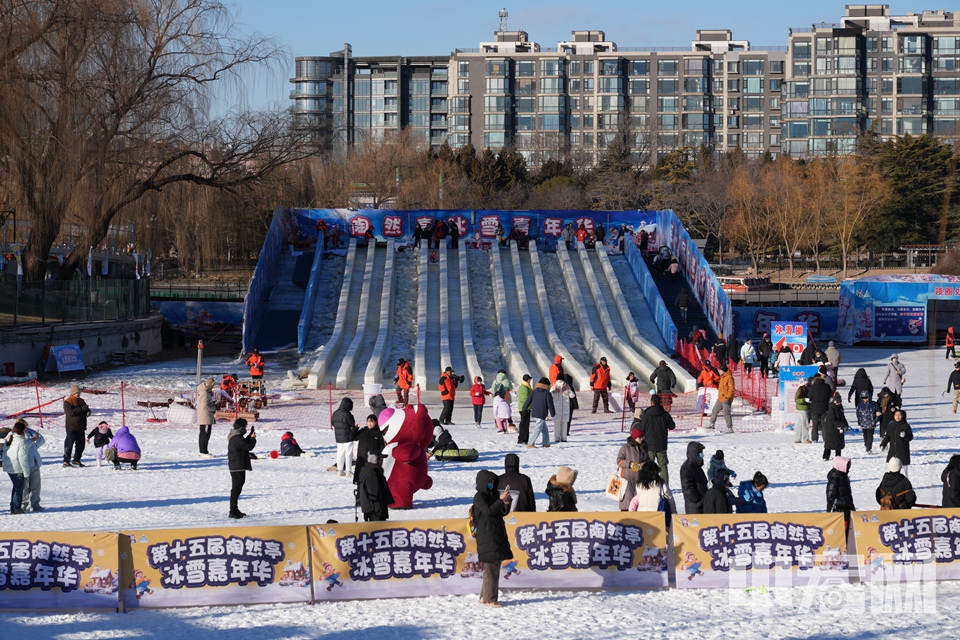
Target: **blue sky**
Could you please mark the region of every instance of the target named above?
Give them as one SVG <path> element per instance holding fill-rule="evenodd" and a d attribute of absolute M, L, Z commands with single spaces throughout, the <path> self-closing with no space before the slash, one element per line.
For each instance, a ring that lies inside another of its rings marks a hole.
<path fill-rule="evenodd" d="M 278 76 L 267 80 L 261 78 L 250 87 L 252 103 L 259 105 L 272 100 L 286 101 L 289 91 L 288 78 L 293 75 L 292 56 L 326 55 L 350 42 L 355 56 L 400 55 L 446 55 L 456 48 L 476 48 L 481 41 L 491 41 L 499 23 L 498 10 L 505 6 L 509 13 L 508 25 L 511 30 L 523 29 L 545 49 L 569 38 L 571 30 L 599 29 L 620 46 L 689 46 L 697 29 L 732 29 L 735 39 L 745 39 L 756 45 L 786 45 L 788 27 L 808 27 L 814 22 L 838 22 L 844 11 L 845 1 L 806 0 L 774 1 L 750 0 L 579 0 L 447 0 L 357 0 L 350 2 L 331 0 L 227 0 L 235 2 L 241 22 L 262 33 L 275 37 L 291 51 L 290 67 Z M 893 14 L 951 8 L 941 0 L 937 5 L 889 2 Z"/>

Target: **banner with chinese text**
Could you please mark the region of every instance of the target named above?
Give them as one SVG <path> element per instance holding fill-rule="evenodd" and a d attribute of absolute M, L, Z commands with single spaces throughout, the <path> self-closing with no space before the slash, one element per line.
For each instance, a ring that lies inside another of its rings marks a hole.
<path fill-rule="evenodd" d="M 843 516 L 837 513 L 790 513 L 786 514 L 690 514 L 674 516 L 674 544 L 677 588 L 710 588 L 792 587 L 816 585 L 825 581 L 849 581 L 848 565 Z"/>
<path fill-rule="evenodd" d="M 799 359 L 807 345 L 808 337 L 808 330 L 805 322 L 795 321 L 785 322 L 775 321 L 771 323 L 771 339 L 773 343 L 775 352 L 779 352 L 784 346 L 788 347 L 793 353 L 796 359 Z"/>
<path fill-rule="evenodd" d="M 119 575 L 117 533 L 65 532 L 11 532 L 0 534 L 0 610 L 39 609 L 117 609 L 119 601 Z"/>
<path fill-rule="evenodd" d="M 470 537 L 467 519 L 453 520 L 318 525 L 310 528 L 314 573 L 314 592 L 316 601 L 479 593 L 484 569 L 477 557 L 476 541 Z M 500 589 L 563 588 L 665 588 L 667 584 L 667 544 L 663 513 L 515 513 L 507 516 L 507 531 L 515 557 L 502 564 Z"/>
<path fill-rule="evenodd" d="M 310 602 L 312 598 L 307 534 L 304 526 L 274 527 L 221 527 L 208 529 L 142 530 L 121 532 L 120 544 L 124 607 L 131 608 L 294 602 Z"/>
<path fill-rule="evenodd" d="M 904 582 L 954 580 L 960 579 L 960 509 L 859 511 L 850 515 L 856 542 L 858 572 L 861 582 Z"/>

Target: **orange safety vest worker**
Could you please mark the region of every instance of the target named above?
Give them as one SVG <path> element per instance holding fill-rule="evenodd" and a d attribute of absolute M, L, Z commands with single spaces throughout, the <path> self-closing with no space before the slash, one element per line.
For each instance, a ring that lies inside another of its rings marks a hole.
<path fill-rule="evenodd" d="M 257 351 L 249 356 L 245 364 L 250 367 L 250 373 L 251 377 L 262 377 L 264 374 L 264 359 Z"/>
<path fill-rule="evenodd" d="M 610 386 L 610 369 L 608 365 L 602 362 L 599 362 L 594 365 L 594 370 L 591 378 L 592 388 L 596 390 L 607 390 Z"/>
<path fill-rule="evenodd" d="M 397 379 L 398 388 L 402 389 L 410 389 L 412 386 L 412 382 L 413 378 L 409 368 L 409 363 L 405 362 L 398 366 L 395 376 Z"/>
<path fill-rule="evenodd" d="M 549 370 L 549 376 L 550 384 L 552 385 L 556 383 L 558 379 L 562 379 L 564 375 L 564 371 L 561 363 L 563 359 L 560 355 L 556 355 L 554 361 Z"/>
<path fill-rule="evenodd" d="M 456 395 L 456 385 L 452 379 L 450 373 L 446 371 L 442 373 L 439 384 L 439 388 L 441 395 L 441 400 L 454 400 Z"/>

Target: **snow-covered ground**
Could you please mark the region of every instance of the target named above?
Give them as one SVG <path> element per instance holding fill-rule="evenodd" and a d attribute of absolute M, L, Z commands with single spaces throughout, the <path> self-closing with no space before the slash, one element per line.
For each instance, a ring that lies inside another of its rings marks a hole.
<path fill-rule="evenodd" d="M 4 614 L 0 619 L 7 637 L 66 638 L 139 637 L 184 638 L 220 634 L 243 638 L 392 638 L 468 638 L 565 636 L 599 638 L 642 637 L 873 637 L 895 633 L 919 637 L 957 637 L 960 584 L 943 582 L 936 587 L 935 613 L 895 610 L 899 591 L 857 608 L 849 603 L 871 593 L 864 585 L 838 587 L 827 599 L 800 589 L 789 591 L 789 602 L 774 594 L 747 596 L 739 592 L 689 591 L 596 593 L 556 592 L 506 593 L 502 611 L 479 608 L 474 597 L 433 597 L 420 599 L 329 603 L 313 606 L 258 606 L 138 612 L 127 614 L 30 615 Z M 226 517 L 229 480 L 225 457 L 227 426 L 222 423 L 213 428 L 213 459 L 197 458 L 196 427 L 132 424 L 145 455 L 140 470 L 116 472 L 108 468 L 63 469 L 60 464 L 63 429 L 55 426 L 44 434 L 43 513 L 1 517 L 3 530 L 14 531 L 233 526 Z M 452 432 L 459 445 L 481 450 L 480 460 L 471 464 L 430 463 L 434 488 L 416 494 L 414 511 L 392 513 L 394 519 L 463 518 L 472 499 L 477 469 L 501 470 L 504 453 L 520 453 L 522 470 L 531 476 L 541 508 L 545 506 L 544 486 L 561 463 L 580 469 L 577 485 L 581 511 L 609 511 L 616 505 L 602 495 L 606 478 L 615 468 L 616 453 L 623 440 L 619 420 L 577 412 L 568 444 L 530 451 L 518 445 L 514 435 L 496 435 L 489 407 L 483 429 L 473 429 L 466 398 L 459 398 Z M 311 417 L 326 410 L 316 406 L 314 412 L 292 413 L 304 423 L 264 421 L 259 429 L 259 453 L 278 448 L 281 432 L 292 429 L 302 446 L 317 455 L 312 458 L 255 461 L 241 500 L 247 525 L 316 523 L 328 520 L 354 521 L 352 484 L 325 469 L 334 459 L 333 433 Z M 821 461 L 822 449 L 816 445 L 794 445 L 791 432 L 750 433 L 723 436 L 676 433 L 670 441 L 670 485 L 679 488 L 679 470 L 689 440 L 703 440 L 708 455 L 723 448 L 728 465 L 744 480 L 760 469 L 772 481 L 766 495 L 770 511 L 822 511 L 828 463 Z M 953 363 L 944 361 L 941 350 L 900 350 L 908 375 L 903 400 L 915 433 L 909 474 L 922 503 L 940 504 L 940 472 L 960 446 L 960 432 L 948 398 L 940 396 Z M 122 380 L 135 386 L 187 391 L 195 379 L 195 362 L 184 360 L 112 370 L 81 381 L 86 387 L 108 387 Z M 861 509 L 875 508 L 874 491 L 886 466 L 883 454 L 866 455 L 856 435 L 848 435 L 845 455 L 851 457 L 854 498 Z M 879 390 L 891 349 L 844 349 L 841 377 L 851 382 L 856 367 L 864 365 Z M 227 373 L 243 369 L 229 360 L 208 360 L 205 373 Z M 263 415 L 297 403 L 294 395 L 286 395 Z M 267 370 L 268 380 L 278 382 L 284 372 L 276 366 Z M 118 424 L 120 416 L 101 411 L 94 416 Z M 97 412 L 97 395 L 87 399 Z"/>

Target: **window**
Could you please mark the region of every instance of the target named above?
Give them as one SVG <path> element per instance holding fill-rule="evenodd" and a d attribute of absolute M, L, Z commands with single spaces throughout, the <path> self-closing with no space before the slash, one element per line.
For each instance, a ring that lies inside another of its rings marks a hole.
<path fill-rule="evenodd" d="M 733 74 L 738 74 L 739 72 L 740 65 L 739 61 L 727 61 L 727 72 Z"/>
<path fill-rule="evenodd" d="M 635 112 L 646 112 L 649 108 L 649 98 L 645 96 L 640 96 L 631 98 L 630 102 L 631 110 Z"/>
<path fill-rule="evenodd" d="M 897 78 L 897 93 L 902 95 L 905 94 L 920 94 L 924 93 L 924 79 L 919 77 L 904 77 L 902 78 Z"/>
<path fill-rule="evenodd" d="M 508 61 L 504 60 L 488 60 L 486 63 L 486 76 L 505 77 L 508 72 Z"/>
<path fill-rule="evenodd" d="M 580 109 L 581 102 L 581 98 L 578 96 L 569 96 L 568 101 L 569 99 L 570 111 L 576 111 Z"/>
<path fill-rule="evenodd" d="M 901 118 L 897 120 L 897 135 L 909 135 L 918 136 L 925 133 L 924 118 Z"/>
<path fill-rule="evenodd" d="M 732 115 L 727 117 L 727 124 L 728 128 L 739 128 L 740 124 L 740 116 Z"/>
<path fill-rule="evenodd" d="M 886 94 L 893 94 L 893 78 L 883 78 L 881 81 L 881 93 Z"/>
<path fill-rule="evenodd" d="M 764 99 L 759 96 L 748 96 L 744 98 L 744 105 L 743 107 L 744 111 L 762 111 L 764 108 Z"/>
<path fill-rule="evenodd" d="M 781 91 L 782 83 L 782 79 L 769 79 L 769 88 L 771 92 L 776 92 Z"/>
<path fill-rule="evenodd" d="M 549 77 L 540 79 L 542 93 L 561 93 L 563 88 L 563 78 Z"/>
<path fill-rule="evenodd" d="M 763 94 L 763 79 L 758 77 L 748 77 L 743 79 L 744 94 Z"/>
<path fill-rule="evenodd" d="M 684 73 L 687 75 L 706 75 L 708 61 L 703 58 L 688 58 L 684 60 Z"/>
<path fill-rule="evenodd" d="M 822 55 L 832 53 L 834 49 L 834 41 L 832 37 L 818 37 L 816 40 L 816 49 L 818 57 Z"/>
<path fill-rule="evenodd" d="M 763 128 L 764 118 L 762 114 L 745 114 L 742 118 L 742 124 L 744 129 L 759 129 Z"/>
<path fill-rule="evenodd" d="M 743 63 L 743 75 L 753 76 L 754 75 L 763 75 L 764 71 L 764 60 L 745 60 Z"/>
<path fill-rule="evenodd" d="M 933 124 L 933 132 L 938 135 L 949 136 L 956 137 L 960 132 L 960 120 L 953 118 L 946 119 L 944 118 L 935 118 Z"/>
<path fill-rule="evenodd" d="M 920 35 L 914 35 L 912 36 L 902 36 L 900 50 L 903 54 L 924 54 L 924 36 Z"/>
<path fill-rule="evenodd" d="M 396 110 L 398 105 L 398 97 L 385 97 L 384 100 L 384 108 L 387 110 Z M 426 110 L 426 105 L 425 99 L 420 101 L 418 106 L 422 106 L 422 110 Z"/>
<path fill-rule="evenodd" d="M 487 112 L 502 112 L 509 111 L 510 101 L 508 97 L 504 96 L 484 96 L 484 110 Z"/>
<path fill-rule="evenodd" d="M 470 99 L 467 95 L 463 97 L 454 97 L 449 102 L 451 113 L 470 113 Z"/>
<path fill-rule="evenodd" d="M 622 79 L 619 77 L 602 77 L 599 81 L 599 93 L 618 93 L 622 92 Z"/>
<path fill-rule="evenodd" d="M 581 79 L 570 79 L 568 84 L 570 93 L 579 93 L 581 90 Z"/>
<path fill-rule="evenodd" d="M 486 114 L 484 117 L 484 128 L 488 130 L 501 130 L 505 128 L 505 118 L 504 114 Z"/>
<path fill-rule="evenodd" d="M 866 39 L 866 51 L 871 52 L 876 52 L 878 49 L 878 37 L 871 37 Z"/>
<path fill-rule="evenodd" d="M 727 79 L 727 92 L 740 92 L 740 79 Z"/>
<path fill-rule="evenodd" d="M 955 36 L 945 37 L 933 37 L 933 45 L 934 55 L 943 54 L 953 54 L 960 53 L 960 37 L 953 37 Z"/>
<path fill-rule="evenodd" d="M 486 78 L 486 93 L 505 93 L 507 82 L 505 78 Z"/>
<path fill-rule="evenodd" d="M 740 107 L 740 97 L 732 97 L 728 99 L 728 104 L 730 109 L 734 110 L 738 110 Z"/>
<path fill-rule="evenodd" d="M 650 64 L 648 60 L 634 60 L 629 63 L 628 68 L 630 76 L 644 76 L 649 75 Z"/>
<path fill-rule="evenodd" d="M 562 74 L 563 68 L 563 63 L 561 60 L 549 59 L 543 59 L 540 61 L 541 65 L 541 74 L 547 76 L 557 76 Z"/>
<path fill-rule="evenodd" d="M 469 94 L 469 79 L 462 78 L 457 80 L 458 94 Z"/>
<path fill-rule="evenodd" d="M 793 63 L 793 76 L 798 78 L 803 77 L 809 77 L 811 70 L 811 64 L 809 60 L 805 61 L 796 61 L 796 59 Z"/>
<path fill-rule="evenodd" d="M 519 77 L 527 77 L 534 76 L 536 72 L 536 65 L 534 61 L 518 61 L 516 64 L 516 75 Z"/>
<path fill-rule="evenodd" d="M 898 98 L 898 112 L 902 114 L 913 115 L 922 115 L 925 101 L 922 97 L 905 97 L 903 98 Z"/>
<path fill-rule="evenodd" d="M 416 127 L 424 127 L 429 126 L 430 119 L 428 113 L 422 113 L 416 112 L 410 114 L 410 125 Z"/>
<path fill-rule="evenodd" d="M 536 79 L 532 78 L 521 78 L 516 81 L 515 90 L 516 95 L 536 95 Z"/>
<path fill-rule="evenodd" d="M 423 97 L 413 97 L 415 98 L 410 98 L 408 103 L 410 110 L 417 111 L 425 111 L 429 109 L 429 98 Z M 389 108 L 396 109 L 397 102 L 397 98 L 385 98 L 385 105 Z"/>
<path fill-rule="evenodd" d="M 934 95 L 960 95 L 960 79 L 952 78 L 934 78 Z"/>
<path fill-rule="evenodd" d="M 867 58 L 867 72 L 875 72 L 879 69 L 878 59 L 872 56 Z"/>
<path fill-rule="evenodd" d="M 677 130 L 679 127 L 679 115 L 671 114 L 663 114 L 658 116 L 658 127 L 662 130 Z"/>
<path fill-rule="evenodd" d="M 708 92 L 707 77 L 693 77 L 684 79 L 684 91 L 688 93 L 704 93 Z"/>
<path fill-rule="evenodd" d="M 810 41 L 795 41 L 793 44 L 793 60 L 807 60 L 811 59 L 812 50 Z"/>
<path fill-rule="evenodd" d="M 592 129 L 595 124 L 595 116 L 592 114 L 584 114 L 582 118 L 583 128 Z"/>
<path fill-rule="evenodd" d="M 396 113 L 384 113 L 384 126 L 393 127 L 397 125 L 398 118 Z"/>
<path fill-rule="evenodd" d="M 581 74 L 581 61 L 570 61 L 569 73 L 572 75 L 577 75 Z"/>
<path fill-rule="evenodd" d="M 591 60 L 587 60 L 582 62 L 582 69 L 584 75 L 592 75 L 594 72 L 594 62 Z"/>
<path fill-rule="evenodd" d="M 780 108 L 780 98 L 770 98 L 769 101 L 769 108 L 775 110 L 779 110 Z"/>
<path fill-rule="evenodd" d="M 649 80 L 643 79 L 645 80 L 631 80 L 629 83 L 629 93 L 632 95 L 645 94 L 649 93 Z"/>
<path fill-rule="evenodd" d="M 941 72 L 954 72 L 960 69 L 960 59 L 953 57 L 936 57 L 934 60 L 934 70 Z"/>
<path fill-rule="evenodd" d="M 774 129 L 778 129 L 780 126 L 780 116 L 770 116 L 769 123 L 770 128 Z"/>
<path fill-rule="evenodd" d="M 445 81 L 441 81 L 435 80 L 431 82 L 431 94 L 439 94 L 446 95 L 448 92 L 448 83 Z"/>
<path fill-rule="evenodd" d="M 956 115 L 960 115 L 960 99 L 956 98 L 936 98 L 934 104 L 935 114 Z"/>
<path fill-rule="evenodd" d="M 905 56 L 900 59 L 900 72 L 903 73 L 919 74 L 924 72 L 923 56 Z"/>
<path fill-rule="evenodd" d="M 709 129 L 710 119 L 708 114 L 699 114 L 692 113 L 682 115 L 682 124 L 684 129 L 693 129 L 704 130 Z"/>
<path fill-rule="evenodd" d="M 582 78 L 582 88 L 584 92 L 591 93 L 594 91 L 594 82 L 595 82 L 593 78 Z"/>
<path fill-rule="evenodd" d="M 615 59 L 613 60 L 604 60 L 600 61 L 600 76 L 616 76 L 620 75 L 620 61 Z"/>
<path fill-rule="evenodd" d="M 881 59 L 881 72 L 885 72 L 892 73 L 894 70 L 894 59 L 891 57 L 885 57 Z"/>
<path fill-rule="evenodd" d="M 679 110 L 679 98 L 675 97 L 660 97 L 658 100 L 658 111 L 663 112 L 675 112 Z"/>
<path fill-rule="evenodd" d="M 658 60 L 658 71 L 659 75 L 678 75 L 679 65 L 678 60 L 668 60 Z"/>
<path fill-rule="evenodd" d="M 563 96 L 540 96 L 538 99 L 539 112 L 561 112 L 565 111 L 566 104 Z"/>
<path fill-rule="evenodd" d="M 785 64 L 783 60 L 770 60 L 770 73 L 775 74 L 784 74 L 784 64 Z"/>
<path fill-rule="evenodd" d="M 858 63 L 859 59 L 855 56 L 839 56 L 837 60 L 836 68 L 838 73 L 847 75 L 856 74 L 858 70 Z"/>
<path fill-rule="evenodd" d="M 466 146 L 469 142 L 469 134 L 465 133 L 459 133 L 457 134 L 449 134 L 447 137 L 447 141 L 450 146 L 455 149 L 460 148 Z"/>
<path fill-rule="evenodd" d="M 563 114 L 546 114 L 538 116 L 538 129 L 545 131 L 557 131 L 565 129 L 565 119 Z"/>
<path fill-rule="evenodd" d="M 703 96 L 686 96 L 683 100 L 683 107 L 684 111 L 702 111 L 704 108 L 704 100 Z"/>
<path fill-rule="evenodd" d="M 729 147 L 739 147 L 740 143 L 740 134 L 736 133 L 730 133 L 727 138 Z"/>
<path fill-rule="evenodd" d="M 465 115 L 456 115 L 449 119 L 449 124 L 451 131 L 470 131 L 470 117 Z"/>
<path fill-rule="evenodd" d="M 469 61 L 458 61 L 458 76 L 469 76 Z"/>
<path fill-rule="evenodd" d="M 663 94 L 674 94 L 679 92 L 679 80 L 675 79 L 660 79 L 658 82 L 658 93 Z"/>
<path fill-rule="evenodd" d="M 880 100 L 881 106 L 881 113 L 886 114 L 893 114 L 893 99 L 885 98 Z"/>
<path fill-rule="evenodd" d="M 599 116 L 598 124 L 598 128 L 602 129 L 611 130 L 619 128 L 620 118 L 619 114 L 603 114 Z"/>
<path fill-rule="evenodd" d="M 808 121 L 799 121 L 797 122 L 791 122 L 787 124 L 787 128 L 786 137 L 796 139 L 808 138 Z"/>
<path fill-rule="evenodd" d="M 484 148 L 499 149 L 507 146 L 507 135 L 503 132 L 492 132 L 488 133 L 484 133 Z"/>
<path fill-rule="evenodd" d="M 610 96 L 600 96 L 598 100 L 597 111 L 622 111 L 624 107 L 624 100 L 622 96 L 616 95 Z"/>
<path fill-rule="evenodd" d="M 536 98 L 530 97 L 520 97 L 515 100 L 516 113 L 532 113 L 536 111 Z"/>

